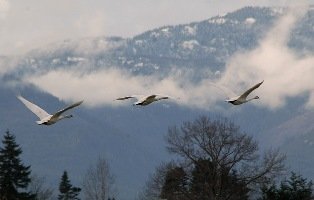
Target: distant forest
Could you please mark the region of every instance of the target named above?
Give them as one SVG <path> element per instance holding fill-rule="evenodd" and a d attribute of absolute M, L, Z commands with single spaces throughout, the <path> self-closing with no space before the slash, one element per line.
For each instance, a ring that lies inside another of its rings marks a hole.
<path fill-rule="evenodd" d="M 244 200 L 248 199 L 269 200 L 308 200 L 313 199 L 313 183 L 297 173 L 288 171 L 285 165 L 285 156 L 277 149 L 268 150 L 263 153 L 259 151 L 258 144 L 252 137 L 242 132 L 239 127 L 226 118 L 201 116 L 193 121 L 184 122 L 180 127 L 174 126 L 169 128 L 166 138 L 167 150 L 178 158 L 169 162 L 162 162 L 147 182 L 143 190 L 139 192 L 138 200 L 152 200 L 156 199 L 179 200 Z M 77 200 L 81 199 L 92 200 L 116 200 L 119 196 L 115 187 L 114 177 L 111 173 L 109 164 L 105 158 L 101 158 L 85 172 L 83 181 L 80 186 L 72 185 L 69 174 L 72 173 L 65 169 L 60 175 L 59 185 L 54 188 L 49 188 L 45 182 L 45 177 L 39 177 L 32 173 L 31 166 L 27 166 L 21 161 L 22 148 L 16 143 L 15 136 L 8 130 L 4 135 L 0 149 L 0 200 Z"/>

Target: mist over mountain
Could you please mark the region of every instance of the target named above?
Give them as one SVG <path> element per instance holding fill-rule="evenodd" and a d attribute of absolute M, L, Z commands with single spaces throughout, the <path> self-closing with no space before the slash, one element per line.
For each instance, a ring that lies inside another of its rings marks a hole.
<path fill-rule="evenodd" d="M 261 149 L 272 146 L 279 147 L 287 153 L 288 163 L 293 169 L 297 169 L 307 177 L 313 179 L 313 169 L 314 161 L 311 156 L 314 152 L 313 123 L 314 115 L 311 107 L 307 107 L 311 94 L 306 90 L 300 95 L 289 94 L 285 102 L 277 107 L 258 106 L 259 102 L 251 103 L 238 107 L 234 107 L 223 102 L 224 98 L 216 89 L 209 86 L 207 80 L 220 80 L 235 55 L 252 51 L 262 45 L 263 40 L 281 18 L 289 11 L 285 8 L 273 8 L 247 7 L 222 16 L 218 16 L 198 22 L 157 28 L 143 33 L 132 38 L 110 37 L 86 38 L 79 40 L 66 40 L 33 50 L 26 54 L 13 57 L 0 57 L 1 97 L 0 105 L 1 135 L 8 129 L 16 136 L 17 142 L 22 146 L 25 163 L 31 165 L 32 172 L 46 177 L 50 184 L 56 187 L 63 170 L 68 170 L 69 175 L 76 185 L 81 183 L 83 174 L 90 165 L 94 164 L 99 156 L 106 156 L 116 177 L 116 183 L 119 199 L 134 199 L 143 186 L 149 175 L 160 162 L 171 159 L 165 148 L 164 136 L 169 126 L 180 125 L 185 121 L 193 120 L 200 115 L 226 116 L 232 119 L 246 132 L 253 135 L 261 145 Z M 314 56 L 314 10 L 310 7 L 302 16 L 297 19 L 289 35 L 287 47 L 296 58 Z M 47 127 L 39 126 L 35 123 L 36 117 L 15 98 L 16 94 L 21 94 L 26 98 L 51 112 L 55 111 L 72 101 L 84 99 L 84 104 L 72 111 L 74 118 L 62 121 L 52 126 Z M 129 95 L 134 93 L 155 92 L 181 97 L 178 101 L 163 101 L 144 108 L 131 106 L 132 102 L 120 103 L 113 100 L 121 95 Z M 244 90 L 248 85 L 261 80 L 241 80 Z M 261 93 L 261 103 L 264 99 L 263 84 L 257 93 Z M 294 84 L 282 86 L 288 90 Z"/>

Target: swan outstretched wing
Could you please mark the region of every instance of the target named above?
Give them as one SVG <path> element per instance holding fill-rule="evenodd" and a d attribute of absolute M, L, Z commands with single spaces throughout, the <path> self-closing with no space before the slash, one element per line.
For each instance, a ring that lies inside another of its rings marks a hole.
<path fill-rule="evenodd" d="M 127 96 L 123 97 L 120 97 L 115 100 L 124 100 L 132 98 L 137 98 L 134 96 Z"/>
<path fill-rule="evenodd" d="M 80 101 L 78 102 L 77 102 L 59 111 L 52 115 L 55 116 L 53 117 L 59 116 L 66 111 L 73 108 L 78 106 L 82 104 L 83 102 L 84 101 Z"/>
<path fill-rule="evenodd" d="M 150 95 L 145 97 L 142 99 L 148 101 L 152 101 L 158 96 L 156 95 Z"/>
<path fill-rule="evenodd" d="M 247 97 L 251 92 L 259 87 L 264 81 L 263 79 L 263 81 L 255 85 L 249 89 L 240 96 L 240 98 L 247 98 Z"/>
<path fill-rule="evenodd" d="M 116 99 L 117 100 L 125 100 L 133 98 L 137 100 L 137 102 L 141 102 L 147 99 L 149 96 L 142 95 L 140 94 L 135 94 L 137 95 L 133 95 L 121 97 Z"/>
<path fill-rule="evenodd" d="M 47 117 L 48 116 L 49 116 L 51 115 L 44 110 L 38 106 L 27 100 L 21 96 L 20 95 L 16 97 L 30 110 L 40 119 L 43 119 Z"/>
<path fill-rule="evenodd" d="M 150 94 L 152 95 L 134 95 L 122 97 L 115 99 L 118 100 L 124 100 L 132 98 L 135 98 L 137 101 L 133 104 L 137 105 L 139 104 L 143 105 L 147 105 L 155 101 L 157 101 L 163 99 L 167 99 L 171 97 L 165 96 L 154 94 Z"/>

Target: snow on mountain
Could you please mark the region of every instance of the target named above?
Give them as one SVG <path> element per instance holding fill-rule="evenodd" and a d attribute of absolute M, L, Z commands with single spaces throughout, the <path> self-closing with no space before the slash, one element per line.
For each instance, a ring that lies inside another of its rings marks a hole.
<path fill-rule="evenodd" d="M 245 21 L 246 24 L 251 25 L 255 23 L 256 22 L 255 18 L 248 17 L 250 18 L 246 18 Z"/>
<path fill-rule="evenodd" d="M 181 45 L 183 49 L 192 50 L 195 48 L 193 47 L 199 46 L 199 43 L 195 40 L 191 40 L 187 41 L 184 41 Z"/>
<path fill-rule="evenodd" d="M 192 27 L 190 26 L 185 26 L 184 28 L 184 32 L 182 33 L 185 33 L 189 35 L 193 35 L 192 36 L 196 34 L 197 30 L 197 26 Z"/>

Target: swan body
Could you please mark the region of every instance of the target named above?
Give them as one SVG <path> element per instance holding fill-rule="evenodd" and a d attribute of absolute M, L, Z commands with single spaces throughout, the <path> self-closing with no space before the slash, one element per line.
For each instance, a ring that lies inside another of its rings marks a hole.
<path fill-rule="evenodd" d="M 154 94 L 152 95 L 146 95 L 148 96 L 142 95 L 134 95 L 122 97 L 115 99 L 118 100 L 124 100 L 132 98 L 134 98 L 138 100 L 132 105 L 137 105 L 144 106 L 148 105 L 156 101 L 162 100 L 164 99 L 168 99 L 171 97 L 159 95 Z"/>
<path fill-rule="evenodd" d="M 17 96 L 18 99 L 31 111 L 39 118 L 39 120 L 35 122 L 39 125 L 50 125 L 54 124 L 60 120 L 62 119 L 69 118 L 73 117 L 73 115 L 62 115 L 64 112 L 77 106 L 78 106 L 84 102 L 82 101 L 80 101 L 69 106 L 53 114 L 50 114 L 38 106 L 22 97 L 23 96 Z"/>
<path fill-rule="evenodd" d="M 234 105 L 242 105 L 240 104 L 246 103 L 250 101 L 255 99 L 259 99 L 259 96 L 256 96 L 252 98 L 248 99 L 247 98 L 250 93 L 254 90 L 258 88 L 264 81 L 261 82 L 255 85 L 243 93 L 242 95 L 230 98 L 225 101 Z"/>

